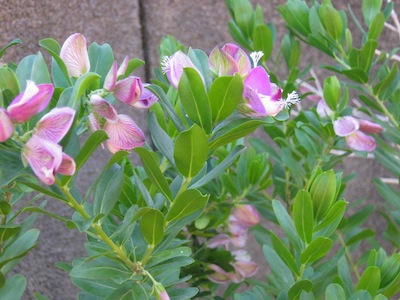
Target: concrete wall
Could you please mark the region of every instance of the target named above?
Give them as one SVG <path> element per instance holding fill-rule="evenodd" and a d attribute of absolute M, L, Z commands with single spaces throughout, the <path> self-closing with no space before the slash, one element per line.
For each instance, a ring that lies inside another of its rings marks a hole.
<path fill-rule="evenodd" d="M 40 39 L 48 37 L 54 38 L 61 43 L 73 32 L 82 32 L 89 42 L 109 43 L 115 51 L 116 57 L 119 61 L 126 55 L 147 60 L 147 70 L 158 64 L 157 46 L 164 35 L 172 34 L 183 43 L 194 48 L 200 48 L 208 52 L 214 47 L 232 41 L 226 25 L 229 16 L 223 0 L 116 0 L 112 1 L 88 0 L 43 0 L 39 1 L 15 0 L 1 0 L 0 17 L 1 21 L 0 36 L 0 46 L 17 37 L 23 39 L 23 44 L 12 48 L 4 58 L 5 62 L 12 58 L 17 62 L 23 57 L 40 49 L 37 43 Z M 28 292 L 25 299 L 33 299 L 33 291 L 37 290 L 53 299 L 75 299 L 76 289 L 72 286 L 66 273 L 57 269 L 54 264 L 58 261 L 69 261 L 83 253 L 82 244 L 85 238 L 77 232 L 68 230 L 57 221 L 41 217 L 38 223 L 41 233 L 39 245 L 19 266 L 18 270 L 27 275 L 29 282 Z M 365 184 L 365 180 L 370 180 L 375 174 L 384 172 L 378 164 L 366 160 L 352 159 L 343 167 L 347 172 L 360 171 L 362 175 L 350 189 L 347 197 L 349 201 L 361 198 L 378 203 L 382 201 L 374 190 L 371 184 Z M 285 30 L 276 9 L 278 4 L 284 3 L 284 0 L 259 1 L 263 5 L 267 21 L 275 22 L 280 34 Z M 70 210 L 51 199 L 47 208 L 69 216 Z M 307 50 L 303 62 L 306 66 L 311 60 L 315 63 L 322 61 L 313 52 Z M 347 1 L 339 0 L 334 2 L 338 7 L 345 8 L 348 2 L 355 6 L 355 10 L 359 12 L 360 0 Z M 82 180 L 89 182 L 97 172 L 96 163 L 92 162 L 92 169 L 83 175 Z M 145 116 L 132 113 L 141 125 L 145 125 Z M 140 76 L 145 76 L 145 68 L 136 73 Z M 106 154 L 100 153 L 101 159 L 106 159 Z"/>

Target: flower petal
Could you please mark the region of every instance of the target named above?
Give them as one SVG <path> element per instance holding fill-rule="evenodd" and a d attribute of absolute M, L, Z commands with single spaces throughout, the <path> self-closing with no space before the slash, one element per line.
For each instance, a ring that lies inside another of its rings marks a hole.
<path fill-rule="evenodd" d="M 65 153 L 63 151 L 62 156 L 62 161 L 58 169 L 56 170 L 58 174 L 66 175 L 70 176 L 74 174 L 76 169 L 76 165 L 74 159 Z"/>
<path fill-rule="evenodd" d="M 33 81 L 28 81 L 26 87 L 25 91 L 19 94 L 11 103 L 8 107 L 7 110 L 12 119 L 19 123 L 25 122 L 29 119 L 34 115 L 44 110 L 47 106 L 53 94 L 54 90 L 54 86 L 51 84 L 43 84 L 35 85 Z"/>
<path fill-rule="evenodd" d="M 41 118 L 37 124 L 35 128 L 35 134 L 40 137 L 47 140 L 57 143 L 66 135 L 70 128 L 73 122 L 75 114 L 74 110 L 68 107 L 63 107 L 61 108 L 55 108 Z"/>
<path fill-rule="evenodd" d="M 209 267 L 212 270 L 216 272 L 209 275 L 208 274 L 208 279 L 213 282 L 221 284 L 227 283 L 231 282 L 230 276 L 227 272 L 217 265 L 213 264 L 210 264 Z"/>
<path fill-rule="evenodd" d="M 116 151 L 123 150 L 130 151 L 132 148 L 141 146 L 145 143 L 145 138 L 143 133 L 133 120 L 128 116 L 121 113 L 118 117 L 118 121 L 114 123 L 108 122 L 105 123 L 104 128 L 109 137 L 107 141 L 107 147 L 109 148 L 110 152 L 115 153 Z"/>
<path fill-rule="evenodd" d="M 351 148 L 357 151 L 365 151 L 370 152 L 374 151 L 374 150 L 376 146 L 376 142 L 374 138 L 363 133 L 363 132 L 359 131 L 355 131 L 346 137 L 346 142 L 350 148 Z"/>
<path fill-rule="evenodd" d="M 22 155 L 25 161 L 27 161 L 30 166 L 35 174 L 41 181 L 47 185 L 51 185 L 54 184 L 56 171 L 60 167 L 62 160 L 62 148 L 57 144 L 48 140 L 39 137 L 34 134 L 28 141 L 22 151 Z"/>
<path fill-rule="evenodd" d="M 106 76 L 103 87 L 109 91 L 113 91 L 113 90 L 115 87 L 117 80 L 117 61 L 114 61 L 114 62 Z"/>
<path fill-rule="evenodd" d="M 93 132 L 99 130 L 101 130 L 101 125 L 100 127 L 99 121 L 93 113 L 90 113 L 88 116 L 89 126 L 91 131 Z"/>
<path fill-rule="evenodd" d="M 237 63 L 236 62 L 233 58 L 233 57 L 224 52 L 220 51 L 217 47 L 212 50 L 212 51 L 209 56 L 209 62 L 210 70 L 217 74 L 218 76 L 233 75 L 238 71 Z"/>
<path fill-rule="evenodd" d="M 236 261 L 233 265 L 236 272 L 243 276 L 245 278 L 251 277 L 255 275 L 257 272 L 259 267 L 258 266 L 255 262 L 247 261 Z"/>
<path fill-rule="evenodd" d="M 318 114 L 321 118 L 323 117 L 330 116 L 334 114 L 334 112 L 329 108 L 324 99 L 320 99 L 318 102 L 317 107 L 316 109 Z"/>
<path fill-rule="evenodd" d="M 129 63 L 129 57 L 127 56 L 126 55 L 122 63 L 118 69 L 117 74 L 117 78 L 125 74 L 126 71 L 128 67 Z"/>
<path fill-rule="evenodd" d="M 245 204 L 243 205 L 238 205 L 235 209 L 233 213 L 233 214 L 236 218 L 238 223 L 242 224 L 244 226 L 248 227 L 253 226 L 259 223 L 260 221 L 260 216 L 258 212 L 252 205 Z"/>
<path fill-rule="evenodd" d="M 129 105 L 132 105 L 136 103 L 139 99 L 143 89 L 141 79 L 138 77 L 130 76 L 118 82 L 117 83 L 114 90 L 114 96 L 119 100 Z"/>
<path fill-rule="evenodd" d="M 81 33 L 76 33 L 67 38 L 62 47 L 60 53 L 60 57 L 64 62 L 66 66 L 68 73 L 70 77 L 78 77 L 86 73 L 90 70 L 90 62 L 87 49 L 87 45 L 85 37 Z"/>
<path fill-rule="evenodd" d="M 360 127 L 359 129 L 365 133 L 369 133 L 372 134 L 376 133 L 380 133 L 383 131 L 383 127 L 382 126 L 378 124 L 367 120 L 361 119 L 360 121 L 359 119 Z"/>
<path fill-rule="evenodd" d="M 271 85 L 269 76 L 265 69 L 263 67 L 259 66 L 250 71 L 250 72 L 244 81 L 244 85 L 245 87 L 249 87 L 253 90 L 260 94 L 268 96 L 270 96 L 272 91 L 271 90 Z"/>
<path fill-rule="evenodd" d="M 115 109 L 109 102 L 98 95 L 92 95 L 90 99 L 90 104 L 92 105 L 93 109 L 94 112 L 103 117 L 109 122 L 116 122 L 118 121 L 118 117 L 117 112 Z"/>
<path fill-rule="evenodd" d="M 0 142 L 4 142 L 12 135 L 14 128 L 13 123 L 8 113 L 4 108 L 0 107 Z"/>
<path fill-rule="evenodd" d="M 358 121 L 358 120 L 351 116 L 346 116 L 344 117 L 339 119 L 335 121 L 333 125 L 336 135 L 341 136 L 347 136 L 358 130 L 360 125 Z"/>
<path fill-rule="evenodd" d="M 158 99 L 156 95 L 155 95 L 149 90 L 145 88 L 143 88 L 141 95 L 139 99 L 136 103 L 133 104 L 133 107 L 141 109 L 147 109 L 153 105 L 154 103 L 158 101 Z M 148 85 L 149 84 L 145 84 L 144 87 Z"/>
<path fill-rule="evenodd" d="M 231 56 L 237 64 L 238 70 L 237 72 L 243 77 L 247 75 L 251 70 L 252 69 L 251 64 L 251 62 L 248 56 L 244 50 L 237 46 L 233 44 L 228 43 L 223 46 L 221 50 Z"/>
<path fill-rule="evenodd" d="M 208 247 L 212 249 L 212 248 L 216 248 L 219 246 L 226 245 L 230 243 L 231 237 L 230 237 L 226 234 L 219 234 L 208 240 Z"/>

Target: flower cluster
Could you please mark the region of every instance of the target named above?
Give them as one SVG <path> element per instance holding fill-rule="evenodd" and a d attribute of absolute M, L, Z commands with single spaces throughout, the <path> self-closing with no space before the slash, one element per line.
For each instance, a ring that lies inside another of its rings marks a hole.
<path fill-rule="evenodd" d="M 243 93 L 244 103 L 239 108 L 242 113 L 254 117 L 275 116 L 285 108 L 288 108 L 300 100 L 296 92 L 291 92 L 285 100 L 282 96 L 282 90 L 275 84 L 270 82 L 270 77 L 264 68 L 258 65 L 259 60 L 263 54 L 262 52 L 253 52 L 250 56 L 253 62 L 253 68 L 251 62 L 245 51 L 233 44 L 226 44 L 220 49 L 215 47 L 209 56 L 209 69 L 218 76 L 231 76 L 237 73 L 244 78 L 244 89 Z M 167 76 L 170 83 L 177 89 L 184 68 L 192 68 L 198 71 L 201 77 L 203 77 L 201 73 L 187 55 L 180 51 L 178 51 L 170 57 L 163 58 L 163 70 Z"/>
<path fill-rule="evenodd" d="M 234 271 L 228 272 L 223 269 L 219 266 L 211 263 L 208 267 L 215 272 L 209 275 L 208 278 L 212 281 L 218 283 L 224 283 L 233 282 L 238 283 L 249 277 L 253 276 L 258 271 L 258 267 L 256 263 L 251 261 L 251 257 L 244 249 L 240 249 L 246 246 L 248 235 L 248 229 L 260 222 L 260 216 L 257 210 L 252 206 L 247 204 L 245 205 L 238 205 L 228 219 L 229 223 L 228 226 L 230 235 L 224 234 L 219 234 L 209 241 L 209 248 L 215 248 L 219 246 L 225 246 L 228 250 L 231 243 L 237 249 L 231 252 L 236 260 L 231 264 Z"/>

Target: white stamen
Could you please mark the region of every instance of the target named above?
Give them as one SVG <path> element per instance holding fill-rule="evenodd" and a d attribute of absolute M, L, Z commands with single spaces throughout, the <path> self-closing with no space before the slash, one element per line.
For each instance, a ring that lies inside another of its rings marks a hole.
<path fill-rule="evenodd" d="M 264 54 L 262 51 L 257 51 L 250 53 L 250 56 L 253 62 L 253 67 L 255 68 L 258 64 L 259 61 Z"/>
<path fill-rule="evenodd" d="M 172 56 L 165 56 L 162 58 L 161 67 L 161 68 L 163 72 L 163 74 L 167 73 L 170 69 L 171 65 L 171 62 Z"/>
<path fill-rule="evenodd" d="M 292 91 L 287 97 L 286 99 L 281 99 L 279 102 L 287 109 L 291 107 L 293 105 L 301 101 L 296 91 Z"/>

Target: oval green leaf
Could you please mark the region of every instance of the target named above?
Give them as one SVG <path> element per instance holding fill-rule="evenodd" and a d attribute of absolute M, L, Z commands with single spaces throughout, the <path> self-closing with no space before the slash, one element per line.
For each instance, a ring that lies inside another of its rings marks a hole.
<path fill-rule="evenodd" d="M 377 266 L 371 266 L 367 268 L 366 268 L 361 277 L 356 287 L 356 290 L 365 290 L 369 292 L 372 296 L 374 296 L 379 288 L 381 279 L 381 275 L 380 270 Z"/>
<path fill-rule="evenodd" d="M 181 219 L 199 210 L 203 210 L 207 204 L 208 199 L 210 195 L 202 195 L 198 190 L 190 189 L 185 191 L 176 198 L 170 208 L 166 217 L 166 221 L 168 222 Z"/>
<path fill-rule="evenodd" d="M 142 217 L 140 223 L 140 228 L 144 238 L 148 244 L 152 245 L 156 245 L 161 241 L 164 236 L 164 229 L 165 224 L 164 215 L 158 210 L 153 209 L 149 209 Z"/>
<path fill-rule="evenodd" d="M 313 206 L 310 193 L 304 190 L 299 190 L 294 200 L 293 209 L 293 213 L 294 223 L 297 231 L 300 237 L 304 242 L 308 243 L 311 241 L 313 233 L 314 223 Z"/>
<path fill-rule="evenodd" d="M 300 258 L 300 263 L 305 264 L 313 262 L 323 257 L 328 253 L 331 248 L 333 243 L 331 239 L 323 237 L 318 237 L 310 243 L 306 249 L 301 253 Z"/>

